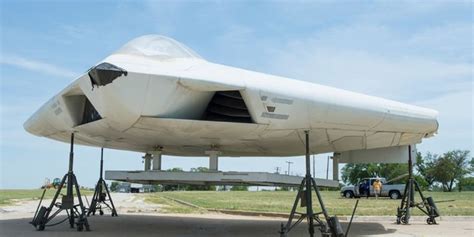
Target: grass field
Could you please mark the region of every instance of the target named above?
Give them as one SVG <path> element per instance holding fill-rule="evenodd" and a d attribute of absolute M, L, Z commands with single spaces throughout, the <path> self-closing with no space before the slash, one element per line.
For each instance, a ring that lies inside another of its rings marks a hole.
<path fill-rule="evenodd" d="M 147 197 L 147 201 L 164 205 L 163 211 L 171 213 L 195 213 L 204 212 L 208 209 L 216 209 L 263 212 L 289 213 L 295 198 L 296 192 L 234 192 L 189 191 L 187 192 L 166 192 L 150 194 Z M 454 199 L 456 201 L 438 203 L 437 205 L 442 215 L 446 215 L 455 216 L 459 215 L 466 216 L 474 216 L 474 192 L 455 192 L 451 193 L 437 192 L 424 192 L 425 196 L 432 196 L 435 201 L 448 200 Z M 377 200 L 374 198 L 366 199 L 361 197 L 356 215 L 395 215 L 397 207 L 400 203 L 400 200 L 393 200 L 386 198 L 381 198 Z M 350 215 L 356 199 L 348 199 L 340 197 L 339 191 L 324 191 L 321 192 L 327 209 L 331 215 Z M 180 200 L 197 206 L 202 208 L 195 208 L 187 206 L 168 199 Z M 422 215 L 420 211 L 416 210 L 413 215 Z"/>
<path fill-rule="evenodd" d="M 200 191 L 189 191 L 187 192 L 166 192 L 147 194 L 146 199 L 147 201 L 163 205 L 162 212 L 173 213 L 205 213 L 209 209 L 264 212 L 289 213 L 295 198 L 296 192 L 271 192 L 267 191 L 259 192 L 222 192 Z M 447 215 L 454 216 L 458 215 L 469 216 L 474 216 L 474 192 L 454 192 L 450 193 L 440 192 L 425 192 L 425 196 L 432 196 L 435 201 L 450 200 L 456 201 L 438 203 L 437 205 L 442 215 Z M 356 214 L 359 215 L 395 215 L 396 209 L 401 200 L 393 200 L 386 198 L 377 199 L 373 198 L 367 199 L 361 198 Z M 324 199 L 325 205 L 331 215 L 350 215 L 353 207 L 355 203 L 355 199 L 348 199 L 340 197 L 339 192 L 335 191 L 322 191 L 321 193 Z M 26 200 L 39 199 L 43 190 L 37 189 L 32 190 L 0 190 L 0 207 L 11 204 L 18 200 Z M 46 192 L 46 198 L 50 198 L 55 194 L 56 189 L 51 189 Z M 191 207 L 172 200 L 180 200 L 191 204 L 198 207 Z M 91 195 L 92 191 L 84 189 L 81 193 Z M 416 210 L 414 215 L 421 215 L 420 211 Z M 318 209 L 315 204 L 315 209 Z"/>
<path fill-rule="evenodd" d="M 10 205 L 19 200 L 30 200 L 39 199 L 44 191 L 41 189 L 10 189 L 8 190 L 0 190 L 0 206 Z M 45 198 L 51 198 L 55 195 L 56 189 L 48 189 L 45 194 Z M 86 194 L 88 195 L 93 193 L 92 191 L 88 190 L 81 190 L 81 194 Z M 65 189 L 63 189 L 61 193 L 65 193 Z"/>

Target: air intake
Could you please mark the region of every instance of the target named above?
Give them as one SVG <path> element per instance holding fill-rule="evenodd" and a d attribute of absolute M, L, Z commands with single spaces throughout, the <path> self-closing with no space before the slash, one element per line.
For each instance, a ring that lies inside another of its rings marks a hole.
<path fill-rule="evenodd" d="M 102 118 L 98 112 L 88 99 L 84 96 L 85 97 L 84 110 L 81 124 L 84 124 L 92 122 L 98 120 L 102 119 Z"/>
<path fill-rule="evenodd" d="M 211 121 L 232 122 L 248 123 L 252 123 L 252 120 L 246 105 L 239 91 L 217 91 L 214 95 L 207 107 L 202 119 L 203 120 Z"/>

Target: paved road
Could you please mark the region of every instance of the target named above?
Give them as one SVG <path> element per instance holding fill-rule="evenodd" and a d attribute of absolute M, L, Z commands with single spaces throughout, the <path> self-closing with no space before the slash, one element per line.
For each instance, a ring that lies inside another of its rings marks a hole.
<path fill-rule="evenodd" d="M 66 223 L 49 228 L 41 232 L 37 231 L 28 223 L 31 219 L 32 213 L 37 202 L 25 202 L 21 205 L 3 208 L 0 214 L 0 236 L 51 237 L 74 236 L 109 236 L 113 237 L 128 236 L 158 236 L 175 237 L 198 236 L 227 236 L 231 237 L 256 236 L 279 236 L 277 232 L 280 225 L 286 219 L 274 218 L 235 216 L 221 214 L 191 215 L 149 214 L 159 210 L 159 206 L 145 204 L 140 197 L 129 195 L 114 195 L 119 211 L 119 217 L 112 217 L 108 215 L 100 216 L 93 216 L 89 218 L 92 230 L 91 232 L 78 232 L 74 229 L 70 229 Z M 394 224 L 390 218 L 370 218 L 363 221 L 353 223 L 350 236 L 382 236 L 386 237 L 401 236 L 474 236 L 474 224 L 471 218 L 456 220 L 441 220 L 439 225 L 428 226 L 422 219 L 413 221 L 411 225 L 404 226 Z M 305 223 L 301 223 L 289 236 L 308 236 Z M 342 221 L 344 228 L 347 222 Z M 147 210 L 151 212 L 146 214 Z"/>
<path fill-rule="evenodd" d="M 272 219 L 219 215 L 207 217 L 201 216 L 152 215 L 120 215 L 119 217 L 101 216 L 94 216 L 89 219 L 92 228 L 92 232 L 78 232 L 64 224 L 49 228 L 42 232 L 36 231 L 28 224 L 29 218 L 0 220 L 0 236 L 51 237 L 74 236 L 99 236 L 103 237 L 138 236 L 164 236 L 168 237 L 205 236 L 227 236 L 231 237 L 256 236 L 278 236 L 277 231 L 282 219 Z M 473 236 L 473 223 L 467 222 L 443 222 L 439 225 L 429 226 L 421 222 L 417 222 L 407 226 L 401 226 L 388 222 L 358 222 L 353 224 L 351 236 L 466 236 Z M 303 224 L 294 229 L 290 236 L 306 236 L 306 228 Z"/>

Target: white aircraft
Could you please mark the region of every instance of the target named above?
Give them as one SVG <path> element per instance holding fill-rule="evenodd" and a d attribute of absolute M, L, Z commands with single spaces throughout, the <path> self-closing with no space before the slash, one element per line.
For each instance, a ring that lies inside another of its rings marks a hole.
<path fill-rule="evenodd" d="M 222 156 L 292 156 L 304 154 L 304 131 L 310 131 L 312 138 L 309 145 L 312 153 L 339 152 L 401 146 L 420 143 L 422 139 L 433 136 L 438 130 L 437 111 L 307 82 L 255 72 L 208 62 L 190 49 L 173 39 L 156 35 L 147 35 L 132 40 L 75 80 L 47 102 L 25 122 L 24 126 L 27 131 L 33 134 L 69 143 L 70 133 L 75 132 L 77 144 L 149 153 L 158 149 L 164 154 L 183 156 L 205 156 L 209 150 L 218 150 Z"/>

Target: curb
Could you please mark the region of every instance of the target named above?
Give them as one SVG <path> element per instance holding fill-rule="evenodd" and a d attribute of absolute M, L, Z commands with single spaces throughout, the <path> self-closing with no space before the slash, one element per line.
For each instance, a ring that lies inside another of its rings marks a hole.
<path fill-rule="evenodd" d="M 207 210 L 207 209 L 193 204 L 188 202 L 177 199 L 172 198 L 164 196 L 161 196 L 164 198 L 178 203 L 186 206 L 194 208 Z"/>
<path fill-rule="evenodd" d="M 215 209 L 211 208 L 206 210 L 213 212 L 217 212 L 225 214 L 233 215 L 248 216 L 252 216 L 259 217 L 257 216 L 266 217 L 285 218 L 289 218 L 289 214 L 280 213 L 268 212 L 259 212 L 245 211 L 233 210 L 219 209 Z"/>
<path fill-rule="evenodd" d="M 225 214 L 233 215 L 250 216 L 255 216 L 281 218 L 289 218 L 289 214 L 268 212 L 262 212 L 240 211 L 236 210 L 214 209 L 206 209 L 209 211 L 217 212 Z M 360 216 L 354 215 L 353 221 L 360 222 L 373 221 L 396 222 L 396 216 Z M 459 221 L 474 222 L 474 216 L 441 216 L 436 219 L 442 221 Z M 426 221 L 427 216 L 412 216 L 410 220 L 417 221 L 422 221 L 422 222 Z M 338 216 L 338 220 L 349 221 L 351 216 Z"/>

